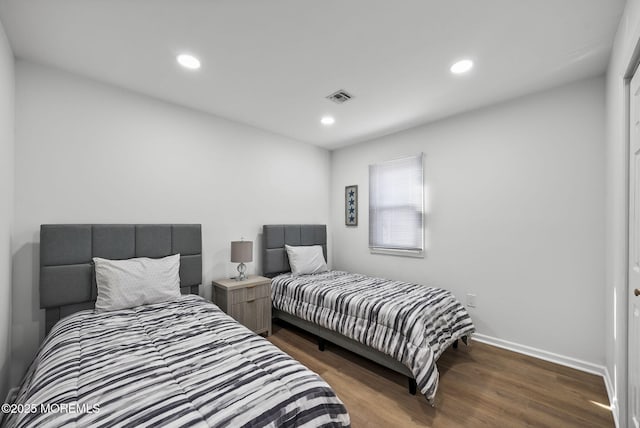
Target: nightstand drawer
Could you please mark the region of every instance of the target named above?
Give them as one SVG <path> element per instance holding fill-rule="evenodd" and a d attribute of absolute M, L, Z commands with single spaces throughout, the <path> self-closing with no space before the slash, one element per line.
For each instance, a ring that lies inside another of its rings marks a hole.
<path fill-rule="evenodd" d="M 271 299 L 262 297 L 264 298 L 254 299 L 249 301 L 237 303 L 232 305 L 230 315 L 248 328 L 255 332 L 263 332 L 269 330 L 271 319 Z"/>
<path fill-rule="evenodd" d="M 269 283 L 254 286 L 250 286 L 243 288 L 232 290 L 229 297 L 229 303 L 232 305 L 243 302 L 249 302 L 257 299 L 266 298 L 270 297 L 271 288 Z"/>

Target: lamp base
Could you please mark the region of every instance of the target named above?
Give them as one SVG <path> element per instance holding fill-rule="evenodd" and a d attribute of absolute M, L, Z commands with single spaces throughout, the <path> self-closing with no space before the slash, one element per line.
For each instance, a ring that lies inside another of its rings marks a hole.
<path fill-rule="evenodd" d="M 247 279 L 246 272 L 246 266 L 244 263 L 240 263 L 237 268 L 239 274 L 235 279 L 238 281 L 242 281 Z"/>

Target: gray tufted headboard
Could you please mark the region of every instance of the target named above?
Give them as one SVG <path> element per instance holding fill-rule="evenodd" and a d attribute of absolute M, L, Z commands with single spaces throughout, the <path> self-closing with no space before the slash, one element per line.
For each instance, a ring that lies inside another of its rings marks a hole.
<path fill-rule="evenodd" d="M 180 253 L 180 285 L 182 294 L 198 294 L 202 279 L 201 224 L 59 224 L 57 225 L 41 225 L 40 236 L 40 307 L 46 309 L 46 332 L 48 332 L 58 320 L 77 311 L 94 308 L 97 292 L 92 257 L 100 257 L 110 259 L 125 259 L 137 257 L 146 257 L 157 258 Z"/>
<path fill-rule="evenodd" d="M 327 238 L 326 225 L 263 225 L 263 275 L 267 277 L 273 277 L 281 273 L 291 271 L 284 244 L 294 246 L 301 246 L 322 245 L 324 255 L 327 262 Z"/>

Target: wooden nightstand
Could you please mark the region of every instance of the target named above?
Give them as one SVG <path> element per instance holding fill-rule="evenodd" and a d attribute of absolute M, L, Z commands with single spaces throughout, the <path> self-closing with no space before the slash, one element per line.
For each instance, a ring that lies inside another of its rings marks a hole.
<path fill-rule="evenodd" d="M 265 333 L 269 336 L 272 330 L 271 319 L 271 279 L 259 276 L 251 275 L 246 280 L 240 281 L 233 279 L 221 279 L 212 282 L 213 290 L 213 301 L 217 305 L 226 313 L 248 328 L 258 334 Z"/>

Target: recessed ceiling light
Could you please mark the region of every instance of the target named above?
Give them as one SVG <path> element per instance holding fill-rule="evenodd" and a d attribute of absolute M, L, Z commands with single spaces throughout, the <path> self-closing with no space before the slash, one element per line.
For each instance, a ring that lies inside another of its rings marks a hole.
<path fill-rule="evenodd" d="M 200 60 L 192 55 L 188 54 L 181 54 L 176 57 L 178 63 L 184 67 L 190 69 L 195 70 L 200 68 L 201 66 Z"/>
<path fill-rule="evenodd" d="M 450 67 L 450 71 L 455 74 L 460 74 L 465 73 L 469 71 L 473 68 L 473 61 L 472 61 L 468 59 L 464 59 L 455 63 Z"/>
<path fill-rule="evenodd" d="M 321 122 L 323 125 L 328 126 L 332 125 L 336 122 L 335 121 L 334 117 L 330 116 L 324 116 L 323 118 L 322 116 Z"/>

